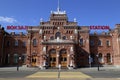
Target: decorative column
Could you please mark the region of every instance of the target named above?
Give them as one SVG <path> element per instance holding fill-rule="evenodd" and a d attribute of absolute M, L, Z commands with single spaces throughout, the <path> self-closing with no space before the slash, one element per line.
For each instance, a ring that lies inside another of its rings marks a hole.
<path fill-rule="evenodd" d="M 111 57 L 111 64 L 113 62 L 112 58 L 112 54 L 110 57 Z"/>
<path fill-rule="evenodd" d="M 70 65 L 70 54 L 68 52 L 67 59 L 67 66 L 69 69 Z"/>
<path fill-rule="evenodd" d="M 56 58 L 56 67 L 60 66 L 59 65 L 59 60 L 60 54 L 59 56 L 59 51 L 57 51 Z"/>
<path fill-rule="evenodd" d="M 102 63 L 104 63 L 104 53 L 102 56 Z"/>
<path fill-rule="evenodd" d="M 70 69 L 73 69 L 74 67 L 74 57 L 73 50 L 74 52 L 73 47 L 71 47 L 70 50 L 70 54 L 69 59 L 70 57 L 69 64 L 68 68 Z"/>
<path fill-rule="evenodd" d="M 43 47 L 43 48 L 42 61 L 43 61 L 42 64 L 41 69 L 46 69 L 46 58 L 47 60 L 46 51 L 46 47 Z"/>

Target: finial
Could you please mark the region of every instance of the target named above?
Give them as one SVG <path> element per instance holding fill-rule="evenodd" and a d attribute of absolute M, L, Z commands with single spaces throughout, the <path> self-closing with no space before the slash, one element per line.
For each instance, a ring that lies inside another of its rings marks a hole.
<path fill-rule="evenodd" d="M 76 22 L 76 18 L 74 18 L 74 22 Z"/>
<path fill-rule="evenodd" d="M 40 22 L 43 22 L 43 18 L 42 19 L 41 17 Z"/>
<path fill-rule="evenodd" d="M 53 13 L 52 9 L 51 11 L 51 15 Z"/>

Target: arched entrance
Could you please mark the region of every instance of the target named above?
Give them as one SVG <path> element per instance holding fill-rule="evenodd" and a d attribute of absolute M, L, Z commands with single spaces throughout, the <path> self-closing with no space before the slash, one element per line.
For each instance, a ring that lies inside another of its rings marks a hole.
<path fill-rule="evenodd" d="M 56 67 L 56 50 L 55 49 L 51 49 L 49 52 L 50 57 L 49 58 L 50 63 L 49 61 L 50 68 L 51 67 Z"/>
<path fill-rule="evenodd" d="M 108 64 L 111 63 L 111 54 L 109 53 L 107 53 L 106 59 L 107 57 L 107 62 Z"/>
<path fill-rule="evenodd" d="M 67 67 L 67 53 L 66 49 L 62 49 L 61 51 L 60 49 L 60 56 L 59 60 L 60 58 L 59 63 L 60 63 L 62 67 Z"/>
<path fill-rule="evenodd" d="M 36 54 L 32 54 L 32 66 L 36 66 L 37 56 Z"/>

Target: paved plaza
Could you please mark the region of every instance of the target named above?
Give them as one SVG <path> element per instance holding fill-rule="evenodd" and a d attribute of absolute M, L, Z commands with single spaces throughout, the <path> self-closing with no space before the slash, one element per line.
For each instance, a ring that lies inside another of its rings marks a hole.
<path fill-rule="evenodd" d="M 62 79 L 66 79 L 75 78 L 80 79 L 91 78 L 93 78 L 81 72 L 61 72 L 60 75 L 61 80 Z M 56 80 L 58 76 L 58 72 L 38 72 L 29 76 L 26 77 L 29 78 L 54 78 L 52 79 L 56 78 Z"/>
<path fill-rule="evenodd" d="M 5 68 L 0 68 L 0 80 L 120 80 L 120 68 L 112 67 L 105 67 L 100 68 L 100 71 L 97 71 L 97 67 L 91 68 L 82 68 L 73 70 L 63 69 L 61 70 L 60 75 L 60 79 L 58 79 L 58 69 L 53 69 L 41 70 L 37 68 L 30 68 L 20 67 L 18 72 L 16 67 L 3 67 Z"/>

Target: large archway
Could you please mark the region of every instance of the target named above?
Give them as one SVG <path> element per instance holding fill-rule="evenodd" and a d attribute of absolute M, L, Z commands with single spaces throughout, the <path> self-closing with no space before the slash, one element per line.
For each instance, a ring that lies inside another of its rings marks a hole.
<path fill-rule="evenodd" d="M 32 65 L 32 66 L 36 66 L 37 59 L 37 55 L 38 54 L 34 53 L 32 55 L 32 61 L 31 59 Z"/>
<path fill-rule="evenodd" d="M 49 57 L 50 55 L 49 60 L 49 66 L 52 67 L 56 67 L 56 50 L 55 49 L 51 49 L 49 52 Z"/>
<path fill-rule="evenodd" d="M 67 53 L 66 49 L 62 49 L 61 51 L 60 49 L 60 54 L 59 63 L 60 63 L 62 67 L 67 67 Z"/>
<path fill-rule="evenodd" d="M 59 38 L 60 40 L 61 36 L 61 33 L 59 32 L 58 31 L 55 35 L 55 39 Z"/>

